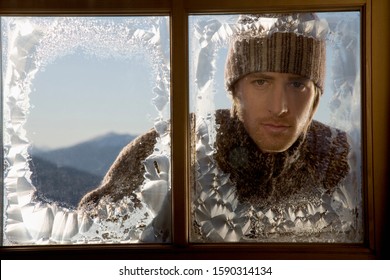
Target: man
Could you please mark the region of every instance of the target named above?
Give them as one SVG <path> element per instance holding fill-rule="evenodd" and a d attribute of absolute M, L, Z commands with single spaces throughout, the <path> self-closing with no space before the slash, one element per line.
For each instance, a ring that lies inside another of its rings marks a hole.
<path fill-rule="evenodd" d="M 254 171 L 254 178 L 258 178 L 259 183 L 249 179 L 242 183 L 247 186 L 249 181 L 267 187 L 261 188 L 255 186 L 244 196 L 252 200 L 257 198 L 252 194 L 269 191 L 284 196 L 292 192 L 290 188 L 275 187 L 281 179 L 286 186 L 289 176 L 294 176 L 290 184 L 299 188 L 306 184 L 310 174 L 306 173 L 304 178 L 296 178 L 300 159 L 306 170 L 314 172 L 313 184 L 321 183 L 327 189 L 334 188 L 349 172 L 347 158 L 349 147 L 345 133 L 331 128 L 312 120 L 324 87 L 326 51 L 325 40 L 293 32 L 276 32 L 270 35 L 263 36 L 257 25 L 258 17 L 246 16 L 240 19 L 247 26 L 255 26 L 255 34 L 252 27 L 248 27 L 242 32 L 238 32 L 230 48 L 226 64 L 225 73 L 226 86 L 233 99 L 232 117 L 228 121 L 223 117 L 228 126 L 220 131 L 234 127 L 232 131 L 243 132 L 243 137 L 223 138 L 221 133 L 216 134 L 221 138 L 217 142 L 217 160 L 220 166 L 234 176 L 236 180 L 242 180 L 244 173 L 244 166 L 237 167 L 232 155 L 237 148 L 229 142 L 239 141 L 240 152 L 238 157 L 241 165 L 245 157 L 241 153 L 248 154 L 248 167 L 261 160 L 265 160 L 266 168 L 261 168 L 262 172 Z M 285 16 L 277 20 L 278 31 L 288 24 L 320 23 L 313 14 L 299 14 L 294 17 Z M 332 176 L 332 180 L 320 170 L 316 167 L 328 170 Z M 334 163 L 337 170 L 329 170 Z M 230 160 L 225 158 L 231 153 Z M 250 146 L 254 151 L 248 151 Z"/>
<path fill-rule="evenodd" d="M 264 241 L 291 241 L 290 237 L 304 241 L 313 240 L 313 232 L 317 235 L 319 241 L 326 241 L 318 234 L 334 232 L 342 234 L 332 236 L 332 240 L 344 240 L 345 233 L 356 238 L 354 217 L 355 205 L 343 185 L 351 180 L 348 159 L 350 151 L 346 133 L 312 120 L 323 91 L 325 75 L 325 55 L 324 24 L 314 14 L 294 14 L 290 15 L 267 15 L 241 16 L 230 46 L 225 69 L 225 83 L 233 101 L 232 110 L 220 110 L 216 112 L 217 133 L 214 154 L 202 154 L 203 148 L 211 150 L 206 129 L 198 118 L 197 125 L 197 156 L 194 163 L 193 226 L 192 238 L 196 241 L 243 241 L 247 240 Z M 156 132 L 152 131 L 136 140 L 124 149 L 107 175 L 101 187 L 85 196 L 80 203 L 80 208 L 93 209 L 102 197 L 108 196 L 114 200 L 130 194 L 144 183 L 141 161 L 152 153 Z M 167 220 L 157 215 L 153 222 Z M 154 225 L 154 235 L 159 232 Z M 157 171 L 160 165 L 156 162 Z"/>

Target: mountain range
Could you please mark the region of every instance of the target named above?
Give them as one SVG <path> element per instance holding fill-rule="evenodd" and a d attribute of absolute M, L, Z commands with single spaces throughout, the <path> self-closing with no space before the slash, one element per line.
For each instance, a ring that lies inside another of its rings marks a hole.
<path fill-rule="evenodd" d="M 106 173 L 124 146 L 125 146 L 137 136 L 127 134 L 110 133 L 69 147 L 45 151 L 33 147 L 30 151 L 31 159 L 29 163 L 33 174 L 31 178 L 34 185 L 37 189 L 37 196 L 41 197 L 48 201 L 56 201 L 68 207 L 76 207 L 78 203 L 84 194 L 98 186 Z"/>

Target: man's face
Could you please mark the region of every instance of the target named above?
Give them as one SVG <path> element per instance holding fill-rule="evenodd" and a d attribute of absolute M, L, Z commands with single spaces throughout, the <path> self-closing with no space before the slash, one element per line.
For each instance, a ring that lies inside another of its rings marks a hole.
<path fill-rule="evenodd" d="M 249 135 L 263 152 L 283 152 L 289 148 L 307 128 L 314 113 L 313 105 L 315 98 L 315 87 L 312 81 L 304 77 L 292 74 L 269 72 L 259 72 L 250 74 L 240 79 L 235 86 L 234 102 L 235 102 L 239 118 L 243 123 Z"/>

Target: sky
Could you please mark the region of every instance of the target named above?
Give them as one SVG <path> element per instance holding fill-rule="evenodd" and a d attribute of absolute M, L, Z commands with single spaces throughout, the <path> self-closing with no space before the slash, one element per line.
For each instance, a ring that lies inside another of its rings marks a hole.
<path fill-rule="evenodd" d="M 99 59 L 95 57 L 86 56 L 81 52 L 60 58 L 46 67 L 44 71 L 38 72 L 33 84 L 33 91 L 30 95 L 30 103 L 33 107 L 30 112 L 26 126 L 30 138 L 37 146 L 45 148 L 55 148 L 67 146 L 111 132 L 137 134 L 144 132 L 153 125 L 153 121 L 157 116 L 157 111 L 152 103 L 153 94 L 150 74 L 151 68 L 141 56 L 133 59 Z"/>
<path fill-rule="evenodd" d="M 36 146 L 41 148 L 52 149 L 69 146 L 110 132 L 134 134 L 141 134 L 153 126 L 154 119 L 159 115 L 152 102 L 153 95 L 154 76 L 147 53 L 128 58 L 101 58 L 76 48 L 73 53 L 58 58 L 37 72 L 32 84 L 30 98 L 31 109 L 25 126 L 29 140 Z M 223 50 L 216 62 L 216 94 L 215 99 L 217 108 L 229 108 L 230 104 L 223 87 L 223 69 L 225 60 Z M 323 96 L 315 118 L 326 123 L 329 115 L 328 104 L 332 95 L 327 94 Z M 169 43 L 168 35 L 160 39 Z"/>

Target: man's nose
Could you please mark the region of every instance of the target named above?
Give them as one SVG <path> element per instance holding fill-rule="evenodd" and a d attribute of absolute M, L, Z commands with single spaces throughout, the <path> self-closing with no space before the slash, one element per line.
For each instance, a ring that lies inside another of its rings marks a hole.
<path fill-rule="evenodd" d="M 288 111 L 288 105 L 287 92 L 284 86 L 282 85 L 274 85 L 273 89 L 270 93 L 268 99 L 268 109 L 271 114 L 278 117 L 285 115 Z"/>

